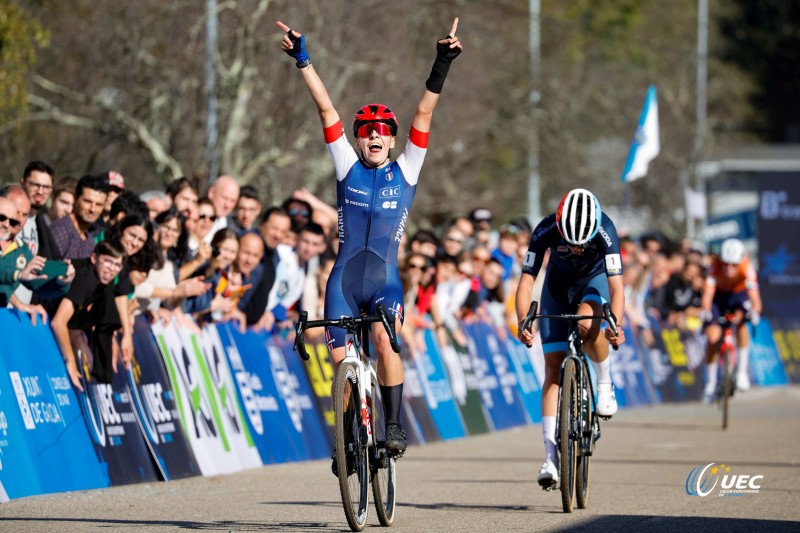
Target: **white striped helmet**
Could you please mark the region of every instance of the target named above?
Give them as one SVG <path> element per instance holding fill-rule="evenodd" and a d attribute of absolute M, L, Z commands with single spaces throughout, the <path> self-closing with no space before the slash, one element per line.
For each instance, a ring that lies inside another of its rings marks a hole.
<path fill-rule="evenodd" d="M 720 260 L 726 263 L 738 265 L 744 258 L 746 253 L 746 249 L 744 244 L 740 239 L 730 238 L 722 242 L 720 253 Z"/>
<path fill-rule="evenodd" d="M 556 215 L 557 227 L 563 238 L 571 245 L 585 245 L 597 234 L 600 224 L 602 213 L 599 202 L 595 196 L 587 190 L 579 188 L 569 191 L 561 200 Z"/>

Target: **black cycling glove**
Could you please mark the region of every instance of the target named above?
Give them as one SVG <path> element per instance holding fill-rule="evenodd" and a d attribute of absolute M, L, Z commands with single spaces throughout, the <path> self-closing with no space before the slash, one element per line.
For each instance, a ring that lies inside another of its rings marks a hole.
<path fill-rule="evenodd" d="M 426 82 L 426 88 L 433 93 L 440 94 L 442 90 L 451 62 L 462 52 L 461 48 L 455 47 L 451 48 L 449 43 L 441 43 L 437 41 L 437 56 L 435 60 L 429 77 Z"/>

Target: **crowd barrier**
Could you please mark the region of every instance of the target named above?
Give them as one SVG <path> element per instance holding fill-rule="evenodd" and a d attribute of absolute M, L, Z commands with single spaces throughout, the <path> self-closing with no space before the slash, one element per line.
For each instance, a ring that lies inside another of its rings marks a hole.
<path fill-rule="evenodd" d="M 309 342 L 310 361 L 303 363 L 283 336 L 241 332 L 228 324 L 207 325 L 201 329 L 193 323 L 150 324 L 138 318 L 134 332 L 135 360 L 130 369 L 117 372 L 111 384 L 88 383 L 85 393 L 73 388 L 49 327 L 32 325 L 28 316 L 4 309 L 0 311 L 0 331 L 8 332 L 0 347 L 0 501 L 37 494 L 98 488 L 140 482 L 229 473 L 268 464 L 324 458 L 330 456 L 333 412 L 329 393 L 334 372 L 323 341 Z M 501 327 L 479 321 L 464 325 L 467 343 L 440 346 L 430 331 L 425 331 L 425 350 L 404 351 L 405 385 L 401 418 L 412 444 L 467 436 L 541 421 L 540 399 L 544 370 L 540 344 L 528 350 Z M 612 354 L 612 368 L 619 406 L 698 400 L 702 393 L 702 339 L 691 333 L 665 327 L 655 331 L 655 344 L 647 347 L 638 333 L 625 329 L 629 342 Z M 764 319 L 755 330 L 750 366 L 752 383 L 763 387 L 800 382 L 800 321 Z M 91 353 L 86 345 L 78 346 L 84 356 Z"/>

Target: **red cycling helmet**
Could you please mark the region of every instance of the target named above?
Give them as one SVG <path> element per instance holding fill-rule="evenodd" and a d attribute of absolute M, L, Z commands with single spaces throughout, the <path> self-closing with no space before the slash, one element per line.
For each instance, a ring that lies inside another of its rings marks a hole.
<path fill-rule="evenodd" d="M 354 116 L 353 127 L 353 133 L 356 138 L 359 137 L 358 131 L 361 126 L 370 123 L 377 122 L 385 124 L 388 126 L 392 136 L 396 136 L 398 127 L 398 123 L 395 115 L 387 106 L 380 104 L 368 104 L 359 109 Z"/>

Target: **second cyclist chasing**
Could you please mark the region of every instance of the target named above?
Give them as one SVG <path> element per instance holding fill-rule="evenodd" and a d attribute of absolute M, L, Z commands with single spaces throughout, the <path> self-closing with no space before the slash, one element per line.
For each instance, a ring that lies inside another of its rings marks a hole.
<path fill-rule="evenodd" d="M 520 325 L 525 318 L 532 299 L 532 290 L 546 253 L 550 252 L 540 303 L 540 314 L 565 314 L 602 315 L 602 305 L 608 301 L 620 327 L 624 311 L 624 295 L 620 247 L 616 229 L 610 218 L 603 212 L 596 197 L 586 189 L 573 189 L 561 199 L 557 212 L 544 217 L 532 233 L 516 295 L 516 310 Z M 546 456 L 537 478 L 538 482 L 544 489 L 558 484 L 558 453 L 555 438 L 560 367 L 567 351 L 567 322 L 558 320 L 537 321 L 545 356 L 545 377 L 542 393 L 542 426 Z M 617 412 L 617 405 L 610 373 L 609 343 L 617 347 L 626 340 L 621 326 L 616 336 L 609 326 L 600 336 L 601 320 L 586 320 L 578 324 L 583 346 L 596 371 L 598 395 L 596 411 L 599 416 L 609 417 Z M 520 328 L 518 337 L 525 345 L 531 345 L 536 332 Z"/>

